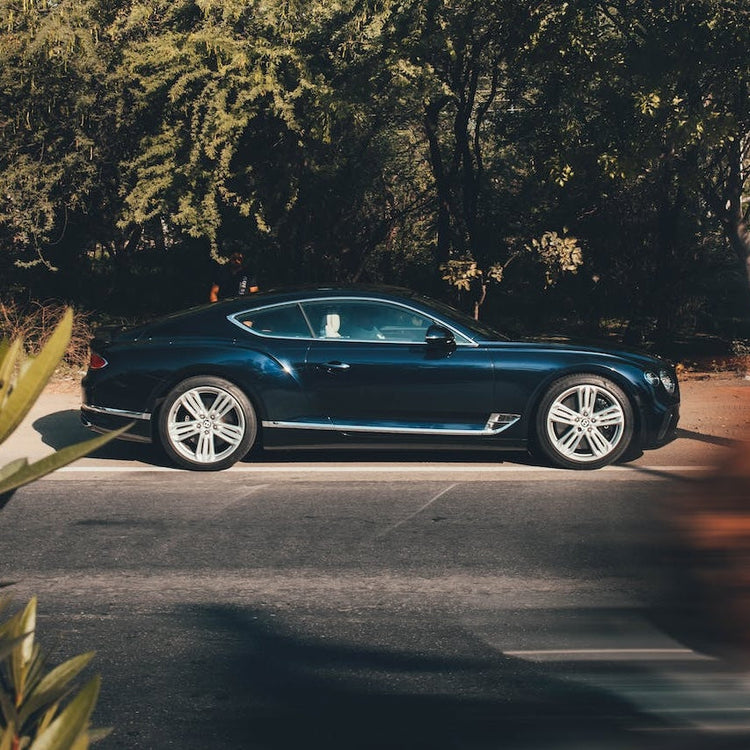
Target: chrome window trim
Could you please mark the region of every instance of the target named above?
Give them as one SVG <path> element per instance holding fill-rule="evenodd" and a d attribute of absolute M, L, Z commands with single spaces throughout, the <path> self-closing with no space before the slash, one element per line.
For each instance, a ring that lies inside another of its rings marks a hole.
<path fill-rule="evenodd" d="M 130 419 L 147 420 L 151 420 L 151 414 L 146 412 L 139 412 L 106 407 L 102 407 L 85 404 L 82 404 L 81 408 L 85 411 L 89 411 L 102 414 Z"/>
<path fill-rule="evenodd" d="M 364 297 L 330 296 L 328 297 L 315 297 L 292 301 L 274 303 L 256 308 L 251 308 L 228 315 L 227 320 L 252 336 L 269 339 L 280 339 L 290 341 L 332 341 L 337 343 L 346 342 L 375 344 L 422 345 L 426 346 L 426 342 L 422 341 L 412 342 L 359 339 L 332 339 L 320 338 L 313 336 L 309 338 L 278 335 L 272 336 L 261 333 L 246 326 L 241 322 L 237 318 L 250 310 L 263 311 L 275 308 L 298 305 L 312 333 L 312 328 L 303 307 L 304 303 L 331 302 L 373 302 L 389 305 L 393 305 L 429 319 L 451 331 L 456 338 L 456 346 L 477 348 L 479 344 L 468 336 L 441 318 L 404 303 L 397 301 L 375 297 Z"/>
<path fill-rule="evenodd" d="M 316 340 L 313 334 L 312 327 L 301 305 L 299 300 L 271 304 L 255 308 L 250 308 L 228 315 L 227 320 L 235 325 L 245 332 L 259 338 L 274 339 L 280 339 L 292 341 L 305 341 Z M 276 308 L 297 306 L 310 331 L 311 337 L 300 337 L 277 335 L 268 335 L 257 331 L 245 325 L 236 318 L 252 310 L 256 312 L 271 310 Z"/>
<path fill-rule="evenodd" d="M 520 420 L 521 415 L 515 414 L 491 414 L 484 428 L 478 429 L 457 429 L 430 427 L 408 427 L 361 425 L 347 425 L 324 422 L 319 423 L 270 420 L 263 420 L 262 427 L 267 428 L 294 429 L 381 434 L 430 435 L 455 436 L 468 437 L 472 436 L 481 437 L 498 435 Z"/>

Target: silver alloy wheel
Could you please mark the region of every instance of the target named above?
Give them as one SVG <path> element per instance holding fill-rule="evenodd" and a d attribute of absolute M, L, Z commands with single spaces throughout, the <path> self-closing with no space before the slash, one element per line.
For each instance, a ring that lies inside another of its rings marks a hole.
<path fill-rule="evenodd" d="M 584 463 L 604 460 L 617 449 L 625 433 L 626 417 L 619 399 L 608 389 L 589 383 L 581 383 L 565 390 L 556 397 L 547 412 L 546 429 L 549 440 L 556 451 L 566 458 L 577 463 Z"/>
<path fill-rule="evenodd" d="M 244 440 L 246 432 L 246 420 L 242 406 L 232 394 L 222 388 L 206 385 L 202 385 L 189 389 L 175 400 L 167 414 L 167 436 L 174 450 L 192 462 L 209 465 L 219 462 L 231 455 Z"/>

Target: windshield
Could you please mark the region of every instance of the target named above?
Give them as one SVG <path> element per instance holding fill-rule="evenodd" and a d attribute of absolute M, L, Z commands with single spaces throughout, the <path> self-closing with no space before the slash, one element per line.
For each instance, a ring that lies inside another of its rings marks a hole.
<path fill-rule="evenodd" d="M 460 324 L 474 335 L 474 337 L 483 340 L 498 340 L 507 341 L 509 338 L 492 327 L 482 322 L 476 320 L 470 316 L 451 306 L 430 298 L 423 297 L 425 302 L 439 312 Z"/>

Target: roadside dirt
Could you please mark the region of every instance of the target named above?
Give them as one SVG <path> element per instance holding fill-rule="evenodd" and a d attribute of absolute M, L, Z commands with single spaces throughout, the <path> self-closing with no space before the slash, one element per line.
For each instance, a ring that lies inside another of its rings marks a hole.
<path fill-rule="evenodd" d="M 45 392 L 57 394 L 76 393 L 80 391 L 80 381 L 86 372 L 76 372 L 68 369 L 64 371 L 57 370 L 45 388 Z"/>
<path fill-rule="evenodd" d="M 750 440 L 750 378 L 734 371 L 722 373 L 683 373 L 680 377 L 681 401 L 681 414 L 680 429 L 721 436 L 735 440 Z"/>

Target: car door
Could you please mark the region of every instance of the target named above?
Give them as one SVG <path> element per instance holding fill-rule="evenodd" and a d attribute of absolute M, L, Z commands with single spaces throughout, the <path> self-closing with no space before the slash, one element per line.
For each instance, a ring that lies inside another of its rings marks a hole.
<path fill-rule="evenodd" d="M 493 398 L 493 363 L 487 352 L 466 339 L 434 345 L 426 343 L 425 336 L 435 320 L 419 311 L 398 304 L 374 300 L 333 298 L 303 303 L 302 307 L 317 337 L 310 345 L 304 370 L 305 386 L 322 414 L 336 427 L 346 432 L 448 436 L 479 435 L 487 430 Z"/>

